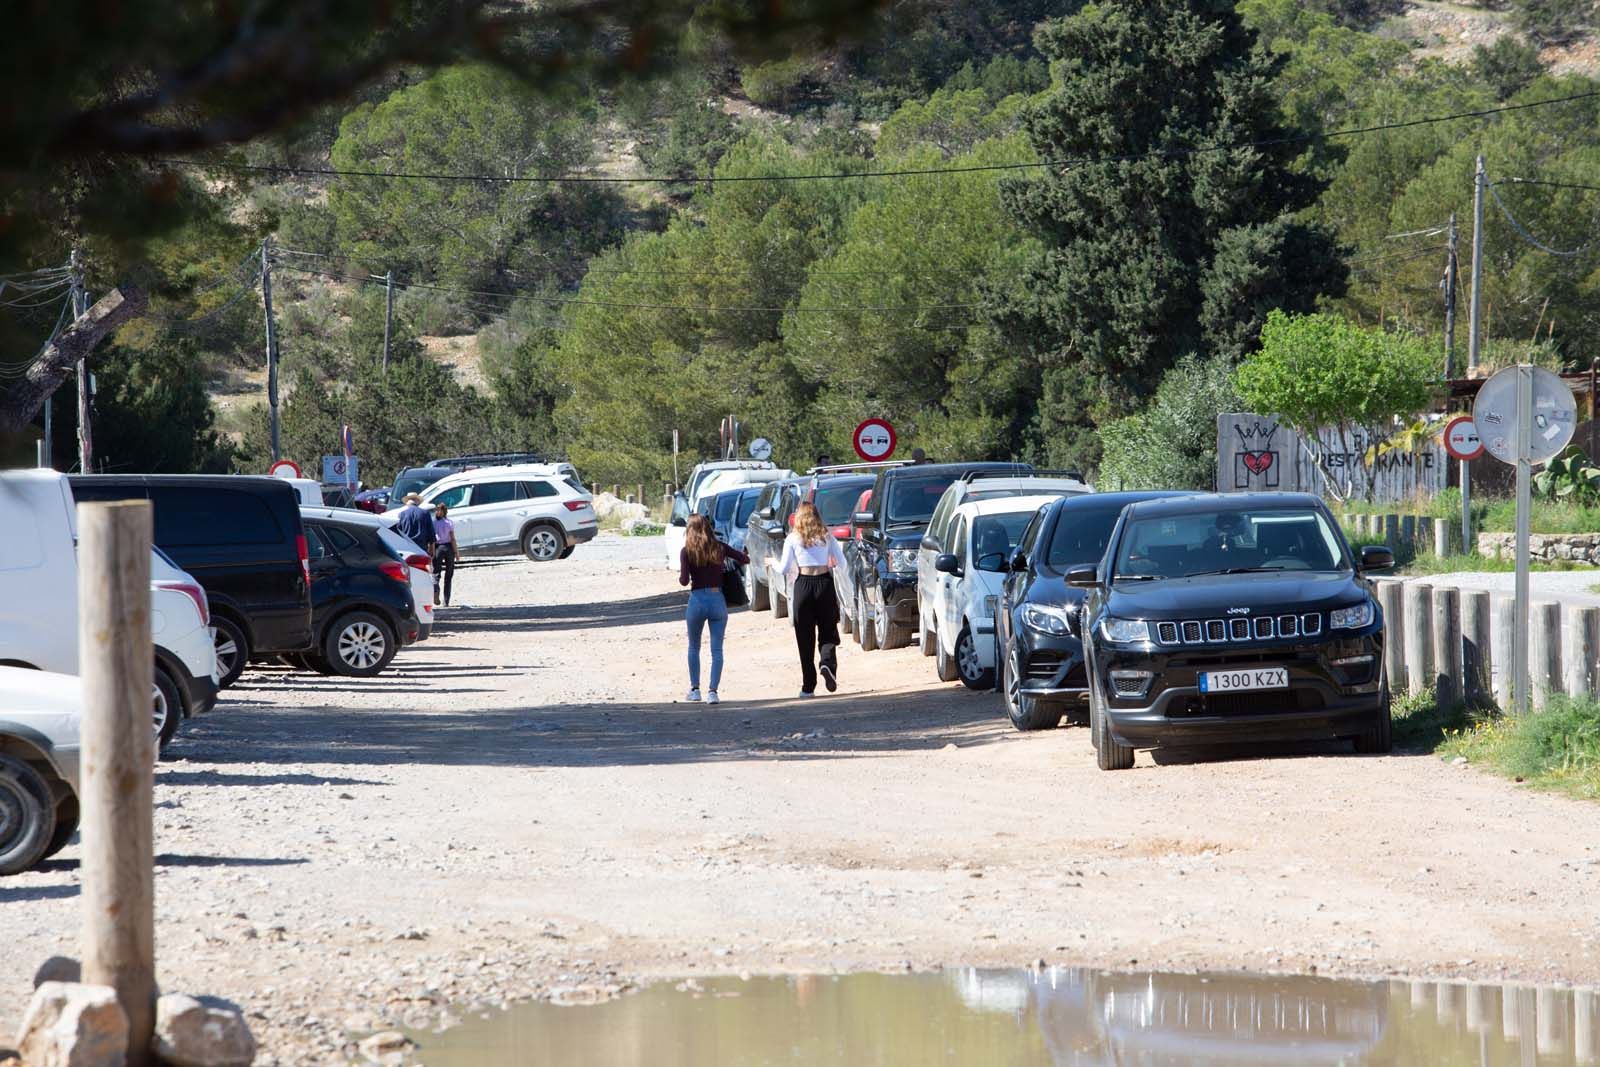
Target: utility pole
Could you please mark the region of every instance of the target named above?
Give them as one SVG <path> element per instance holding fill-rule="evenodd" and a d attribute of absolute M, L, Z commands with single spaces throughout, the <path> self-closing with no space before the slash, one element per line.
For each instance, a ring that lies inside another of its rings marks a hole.
<path fill-rule="evenodd" d="M 393 310 L 393 273 L 391 269 L 386 271 L 384 278 L 385 284 L 385 299 L 386 303 L 384 335 L 382 359 L 382 370 L 385 376 L 389 367 Z"/>
<path fill-rule="evenodd" d="M 1459 285 L 1458 234 L 1457 216 L 1453 211 L 1449 218 L 1447 244 L 1447 259 L 1444 283 L 1445 325 L 1445 376 L 1447 381 L 1455 379 L 1456 373 L 1455 348 L 1456 310 Z M 1470 510 L 1471 504 L 1470 465 L 1468 460 L 1459 460 L 1458 464 L 1460 489 L 1462 500 L 1461 523 L 1461 552 L 1465 555 L 1472 555 Z"/>
<path fill-rule="evenodd" d="M 267 371 L 267 395 L 269 412 L 270 450 L 273 463 L 280 459 L 279 411 L 277 349 L 272 296 L 270 236 L 263 239 L 261 247 L 261 270 L 265 316 L 265 328 Z"/>
<path fill-rule="evenodd" d="M 1481 347 L 1482 270 L 1483 247 L 1484 191 L 1487 182 L 1484 158 L 1480 153 L 1476 159 L 1474 183 L 1474 226 L 1472 250 L 1468 366 L 1469 375 L 1479 367 Z M 1462 550 L 1464 554 L 1473 554 L 1471 523 L 1471 490 L 1467 464 L 1463 462 L 1461 476 L 1462 518 Z M 1452 262 L 1454 262 L 1455 230 L 1453 225 L 1451 231 Z"/>
<path fill-rule="evenodd" d="M 77 396 L 79 471 L 86 474 L 92 472 L 92 438 L 90 422 L 90 379 L 86 354 L 77 361 Z M 85 315 L 86 297 L 78 249 L 73 249 L 70 256 L 72 313 L 75 322 Z"/>

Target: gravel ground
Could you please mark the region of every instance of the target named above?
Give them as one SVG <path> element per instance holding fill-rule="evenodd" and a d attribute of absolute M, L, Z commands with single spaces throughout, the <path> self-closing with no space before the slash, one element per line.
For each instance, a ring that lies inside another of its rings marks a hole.
<path fill-rule="evenodd" d="M 268 1064 L 343 1062 L 361 1033 L 390 1025 L 433 1028 L 477 1007 L 530 997 L 601 999 L 644 977 L 675 974 L 1049 963 L 1600 982 L 1600 810 L 1419 755 L 1359 758 L 1334 745 L 1149 758 L 1122 775 L 1097 772 L 1084 729 L 1016 734 L 993 696 L 939 684 L 915 650 L 844 654 L 839 695 L 799 703 L 790 632 L 767 614 L 735 614 L 721 707 L 682 704 L 681 591 L 660 562 L 660 540 L 603 537 L 557 565 L 509 561 L 465 567 L 434 640 L 404 653 L 386 676 L 363 683 L 271 670 L 253 672 L 175 742 L 157 774 L 158 969 L 163 988 L 226 995 L 247 1008 Z M 19 1021 L 34 967 L 51 953 L 77 954 L 78 848 L 73 844 L 41 871 L 0 882 L 0 1035 Z"/>
<path fill-rule="evenodd" d="M 1600 606 L 1600 597 L 1591 590 L 1600 583 L 1600 569 L 1573 571 L 1535 572 L 1529 575 L 1531 592 L 1536 600 L 1559 601 L 1565 605 L 1582 606 Z M 1513 572 L 1452 572 L 1452 573 L 1418 576 L 1407 580 L 1437 586 L 1451 586 L 1462 589 L 1489 590 L 1496 598 L 1513 596 L 1515 577 Z"/>

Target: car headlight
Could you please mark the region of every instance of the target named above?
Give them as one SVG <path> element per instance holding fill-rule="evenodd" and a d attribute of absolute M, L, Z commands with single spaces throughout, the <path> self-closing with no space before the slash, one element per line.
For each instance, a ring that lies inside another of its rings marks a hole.
<path fill-rule="evenodd" d="M 889 549 L 887 555 L 888 568 L 892 571 L 899 572 L 914 572 L 917 568 L 918 551 L 914 549 Z"/>
<path fill-rule="evenodd" d="M 1329 629 L 1356 629 L 1363 628 L 1371 624 L 1376 616 L 1373 602 L 1369 599 L 1358 605 L 1331 611 L 1329 617 Z"/>
<path fill-rule="evenodd" d="M 1125 619 L 1107 616 L 1102 622 L 1102 631 L 1108 640 L 1117 643 L 1141 643 L 1149 641 L 1149 627 L 1147 621 L 1140 619 Z"/>
<path fill-rule="evenodd" d="M 1029 604 L 1022 608 L 1022 621 L 1031 628 L 1044 634 L 1056 636 L 1067 636 L 1073 632 L 1072 617 L 1065 608 L 1054 606 Z"/>

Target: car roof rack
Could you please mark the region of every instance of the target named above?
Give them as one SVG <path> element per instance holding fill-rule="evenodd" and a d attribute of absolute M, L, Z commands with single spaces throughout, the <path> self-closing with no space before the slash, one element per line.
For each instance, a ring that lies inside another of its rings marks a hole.
<path fill-rule="evenodd" d="M 1083 483 L 1083 474 L 1080 470 L 1057 469 L 1036 469 L 1026 465 L 1019 465 L 1014 468 L 986 468 L 965 472 L 960 476 L 959 481 L 970 482 L 982 479 L 1001 478 L 1045 479 L 1070 479 Z"/>
<path fill-rule="evenodd" d="M 811 475 L 860 473 L 869 473 L 880 469 L 897 467 L 909 465 L 911 461 L 907 460 L 887 460 L 881 461 L 853 463 L 847 464 L 832 464 L 810 468 L 804 473 Z"/>

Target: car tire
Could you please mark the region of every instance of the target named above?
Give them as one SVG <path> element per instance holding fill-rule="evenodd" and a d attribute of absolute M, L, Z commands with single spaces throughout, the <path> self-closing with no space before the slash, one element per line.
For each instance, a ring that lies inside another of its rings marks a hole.
<path fill-rule="evenodd" d="M 765 611 L 770 610 L 771 606 L 768 587 L 759 578 L 757 563 L 753 560 L 746 568 L 745 577 L 746 589 L 750 610 L 755 611 Z"/>
<path fill-rule="evenodd" d="M 0 810 L 6 810 L 9 816 L 0 823 L 0 875 L 17 874 L 31 869 L 43 858 L 54 839 L 56 820 L 56 798 L 48 782 L 29 764 L 12 756 L 0 755 Z"/>
<path fill-rule="evenodd" d="M 790 608 L 788 599 L 780 589 L 783 585 L 781 575 L 779 581 L 770 587 L 770 599 L 772 611 L 775 618 L 783 619 L 788 617 Z"/>
<path fill-rule="evenodd" d="M 309 651 L 289 654 L 288 658 L 297 669 L 321 675 L 328 676 L 336 673 L 333 668 L 322 656 L 319 652 Z"/>
<path fill-rule="evenodd" d="M 79 801 L 66 783 L 56 780 L 50 784 L 56 787 L 57 797 L 55 807 L 55 825 L 52 837 L 40 859 L 47 859 L 55 855 L 67 845 L 78 829 L 80 816 Z"/>
<path fill-rule="evenodd" d="M 889 650 L 903 648 L 911 643 L 914 631 L 909 627 L 891 622 L 886 606 L 875 618 L 876 644 L 878 648 Z"/>
<path fill-rule="evenodd" d="M 1099 769 L 1107 771 L 1132 769 L 1135 761 L 1135 751 L 1132 747 L 1117 743 L 1110 734 L 1109 721 L 1102 700 L 1091 680 L 1091 710 L 1090 714 L 1092 739 Z"/>
<path fill-rule="evenodd" d="M 176 734 L 184 713 L 182 700 L 178 687 L 165 668 L 158 665 L 153 674 L 152 714 L 158 752 L 164 751 L 170 741 Z"/>
<path fill-rule="evenodd" d="M 1013 646 L 1001 660 L 1000 666 L 1002 694 L 1008 717 L 1018 731 L 1029 732 L 1055 728 L 1061 721 L 1061 713 L 1025 696 L 1021 686 L 1022 677 L 1020 655 Z"/>
<path fill-rule="evenodd" d="M 218 687 L 225 690 L 238 680 L 250 658 L 251 651 L 248 639 L 241 627 L 226 616 L 213 615 L 211 625 L 219 675 Z"/>
<path fill-rule="evenodd" d="M 857 616 L 857 623 L 856 630 L 862 650 L 868 652 L 878 650 L 877 632 L 876 627 L 868 612 L 864 593 L 858 589 L 856 598 Z"/>
<path fill-rule="evenodd" d="M 1385 686 L 1380 707 L 1374 712 L 1374 724 L 1372 728 L 1357 735 L 1354 740 L 1355 752 L 1363 754 L 1385 754 L 1391 752 L 1393 747 L 1392 728 L 1392 708 L 1389 694 Z"/>
<path fill-rule="evenodd" d="M 533 562 L 549 562 L 561 558 L 561 552 L 564 547 L 565 536 L 563 530 L 546 523 L 537 523 L 528 527 L 522 534 L 521 544 L 524 555 Z"/>
<path fill-rule="evenodd" d="M 970 625 L 965 625 L 957 638 L 955 654 L 954 658 L 960 680 L 971 691 L 991 691 L 994 687 L 994 669 L 982 667 L 979 662 L 975 636 L 972 632 Z"/>
<path fill-rule="evenodd" d="M 918 642 L 919 650 L 924 657 L 932 657 L 936 655 L 937 649 L 937 635 L 933 627 L 925 617 L 919 628 Z"/>
<path fill-rule="evenodd" d="M 854 627 L 853 620 L 844 603 L 840 603 L 839 608 L 839 629 L 842 634 L 847 636 L 852 634 Z"/>
<path fill-rule="evenodd" d="M 323 641 L 323 658 L 336 674 L 351 677 L 372 677 L 382 672 L 393 659 L 397 649 L 396 637 L 387 623 L 373 613 L 355 611 L 340 617 L 328 628 Z"/>
<path fill-rule="evenodd" d="M 935 668 L 938 679 L 942 682 L 953 682 L 959 680 L 960 676 L 959 668 L 954 657 L 946 654 L 943 649 L 942 644 L 935 632 Z"/>
<path fill-rule="evenodd" d="M 558 558 L 561 559 L 567 559 L 575 552 L 576 546 L 572 545 L 573 546 L 567 546 L 560 551 Z"/>

